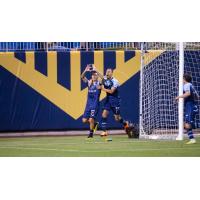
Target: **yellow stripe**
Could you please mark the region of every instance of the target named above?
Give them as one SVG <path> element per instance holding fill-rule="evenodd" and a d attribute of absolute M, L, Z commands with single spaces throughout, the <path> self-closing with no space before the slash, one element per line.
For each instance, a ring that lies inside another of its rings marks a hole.
<path fill-rule="evenodd" d="M 94 63 L 99 72 L 103 75 L 105 74 L 103 74 L 104 72 L 104 55 L 103 51 L 95 51 L 94 54 Z M 105 92 L 101 92 L 100 100 L 102 100 L 106 95 L 106 93 Z"/>
<path fill-rule="evenodd" d="M 94 54 L 94 64 L 100 73 L 103 74 L 104 70 L 104 59 L 103 55 L 104 57 L 103 51 L 95 51 Z"/>
<path fill-rule="evenodd" d="M 34 54 L 35 56 L 34 52 L 26 52 L 26 62 L 33 71 L 35 68 L 35 59 Z"/>

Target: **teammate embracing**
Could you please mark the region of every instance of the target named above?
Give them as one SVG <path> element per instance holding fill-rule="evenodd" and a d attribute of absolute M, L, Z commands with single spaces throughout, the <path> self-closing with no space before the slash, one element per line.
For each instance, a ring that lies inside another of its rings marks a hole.
<path fill-rule="evenodd" d="M 106 70 L 106 74 L 104 77 L 94 66 L 94 69 L 102 80 L 102 91 L 106 92 L 107 95 L 104 103 L 102 115 L 101 124 L 102 131 L 101 136 L 106 136 L 108 135 L 107 128 L 107 118 L 109 114 L 110 111 L 112 111 L 114 115 L 116 121 L 120 122 L 123 126 L 124 127 L 127 134 L 128 134 L 129 128 L 129 123 L 122 118 L 120 114 L 120 98 L 118 88 L 119 88 L 119 84 L 118 80 L 113 77 L 113 70 L 110 68 Z"/>
<path fill-rule="evenodd" d="M 194 122 L 195 114 L 199 113 L 198 112 L 198 108 L 196 103 L 196 99 L 199 98 L 198 95 L 191 82 L 192 81 L 192 77 L 188 74 L 184 74 L 183 81 L 184 82 L 183 91 L 184 94 L 177 97 L 176 98 L 177 101 L 180 98 L 184 98 L 184 119 L 185 123 L 184 124 L 184 128 L 186 129 L 188 136 L 190 140 L 187 144 L 192 144 L 196 143 L 196 141 L 194 137 L 192 129 L 194 128 Z"/>
<path fill-rule="evenodd" d="M 94 130 L 95 132 L 98 124 L 96 121 L 95 122 L 98 111 L 99 105 L 99 99 L 101 91 L 101 88 L 100 83 L 98 80 L 98 76 L 97 72 L 92 69 L 92 66 L 88 65 L 87 66 L 81 75 L 81 79 L 88 85 L 88 94 L 87 101 L 85 109 L 82 120 L 83 123 L 89 123 L 90 125 L 90 129 L 89 133 L 88 138 L 93 138 Z M 91 72 L 92 74 L 91 78 L 89 81 L 85 76 L 85 75 L 87 72 Z"/>

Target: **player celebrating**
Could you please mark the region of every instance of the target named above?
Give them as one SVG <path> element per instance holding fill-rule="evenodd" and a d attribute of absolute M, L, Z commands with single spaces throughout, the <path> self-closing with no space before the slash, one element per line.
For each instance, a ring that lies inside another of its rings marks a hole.
<path fill-rule="evenodd" d="M 90 125 L 90 129 L 89 133 L 88 138 L 93 138 L 94 131 L 96 130 L 98 123 L 94 121 L 97 115 L 99 106 L 99 99 L 101 91 L 101 87 L 99 82 L 98 79 L 98 73 L 92 70 L 92 66 L 88 65 L 87 66 L 81 75 L 81 79 L 88 85 L 88 94 L 87 101 L 85 109 L 82 120 L 83 123 L 89 123 Z M 92 76 L 90 80 L 88 80 L 85 76 L 85 75 L 87 72 L 91 72 L 92 74 Z"/>
<path fill-rule="evenodd" d="M 180 98 L 184 98 L 184 119 L 185 123 L 184 124 L 184 128 L 186 129 L 188 136 L 190 140 L 187 144 L 192 144 L 196 143 L 196 141 L 193 135 L 192 129 L 194 126 L 194 122 L 195 114 L 198 113 L 198 108 L 195 101 L 198 96 L 198 95 L 191 82 L 192 81 L 192 77 L 188 74 L 184 74 L 183 81 L 184 85 L 183 88 L 183 92 L 184 94 L 177 97 L 176 98 L 177 101 Z"/>
<path fill-rule="evenodd" d="M 104 103 L 101 122 L 101 127 L 103 131 L 101 134 L 101 136 L 106 136 L 108 135 L 107 128 L 107 118 L 109 114 L 110 111 L 112 111 L 114 115 L 116 121 L 120 122 L 123 126 L 128 134 L 129 128 L 129 123 L 122 118 L 120 114 L 120 98 L 118 89 L 119 85 L 119 83 L 113 76 L 113 70 L 110 68 L 106 70 L 106 74 L 104 77 L 100 72 L 99 74 L 98 70 L 94 67 L 95 70 L 99 76 L 102 80 L 102 91 L 106 92 L 107 95 Z"/>

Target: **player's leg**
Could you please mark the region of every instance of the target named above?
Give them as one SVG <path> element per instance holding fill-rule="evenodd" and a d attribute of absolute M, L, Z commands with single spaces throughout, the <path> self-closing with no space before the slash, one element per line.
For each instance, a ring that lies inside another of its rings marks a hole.
<path fill-rule="evenodd" d="M 189 107 L 186 107 L 185 112 L 185 120 L 184 127 L 186 130 L 188 137 L 190 141 L 186 144 L 192 144 L 196 143 L 196 141 L 194 137 L 192 129 L 194 125 L 194 119 L 195 115 L 192 105 L 191 107 L 187 106 Z"/>
<path fill-rule="evenodd" d="M 83 123 L 91 123 L 89 121 L 91 113 L 91 111 L 87 106 L 86 108 L 83 115 L 82 120 Z M 90 135 L 90 130 L 89 133 L 88 138 Z"/>
<path fill-rule="evenodd" d="M 107 118 L 109 114 L 109 111 L 107 107 L 105 110 L 105 107 L 102 113 L 101 124 L 102 134 L 101 132 L 100 136 L 107 136 L 108 135 L 107 128 Z"/>
<path fill-rule="evenodd" d="M 120 101 L 116 100 L 118 101 L 112 102 L 112 106 L 111 109 L 114 115 L 115 120 L 120 123 L 121 123 L 126 132 L 127 133 L 129 126 L 129 125 L 128 121 L 124 120 L 120 114 Z"/>
<path fill-rule="evenodd" d="M 94 122 L 94 130 L 93 128 L 95 134 L 96 130 L 97 131 L 99 124 L 99 123 L 96 119 Z"/>
<path fill-rule="evenodd" d="M 104 102 L 102 114 L 101 119 L 101 127 L 102 133 L 99 135 L 103 137 L 103 136 L 107 136 L 108 135 L 107 128 L 107 117 L 108 117 L 111 106 L 107 98 Z"/>
<path fill-rule="evenodd" d="M 97 131 L 99 124 L 99 122 L 95 119 L 97 119 L 97 115 L 99 110 L 99 104 L 95 110 L 94 121 L 94 129 L 93 127 L 94 133 Z"/>
<path fill-rule="evenodd" d="M 82 122 L 84 123 L 88 123 L 89 121 L 90 114 L 90 110 L 88 106 L 86 105 L 82 118 Z"/>
<path fill-rule="evenodd" d="M 95 131 L 95 128 L 97 127 L 95 127 L 97 123 L 95 119 L 96 119 L 98 112 L 98 105 L 95 109 L 91 109 L 90 111 L 90 115 L 89 119 L 90 129 L 89 133 L 88 138 L 92 138 Z"/>
<path fill-rule="evenodd" d="M 192 144 L 196 143 L 196 141 L 194 137 L 192 129 L 191 124 L 187 123 L 186 122 L 184 126 L 187 132 L 187 133 L 189 139 L 189 143 L 188 141 L 187 144 Z"/>
<path fill-rule="evenodd" d="M 92 138 L 94 133 L 94 125 L 95 121 L 94 118 L 89 118 L 90 129 L 89 133 L 88 138 Z"/>
<path fill-rule="evenodd" d="M 136 126 L 134 126 L 134 124 L 126 120 L 124 120 L 120 114 L 120 107 L 118 106 L 114 107 L 111 107 L 111 109 L 114 115 L 115 121 L 116 121 L 122 124 L 123 127 L 125 131 L 129 138 L 130 138 L 134 137 L 132 136 L 139 137 L 139 134 L 136 128 Z"/>
<path fill-rule="evenodd" d="M 129 122 L 123 119 L 120 114 L 114 114 L 114 116 L 115 120 L 121 124 L 122 124 L 123 127 L 127 135 L 128 133 L 129 135 L 130 129 Z"/>
<path fill-rule="evenodd" d="M 122 118 L 120 114 L 114 114 L 115 121 L 116 121 L 122 124 L 123 126 L 124 127 L 129 124 L 128 123 L 128 122 Z"/>
<path fill-rule="evenodd" d="M 187 131 L 187 134 L 189 139 L 193 139 L 194 137 L 192 130 L 192 128 L 190 124 L 189 123 L 185 123 L 184 126 Z"/>

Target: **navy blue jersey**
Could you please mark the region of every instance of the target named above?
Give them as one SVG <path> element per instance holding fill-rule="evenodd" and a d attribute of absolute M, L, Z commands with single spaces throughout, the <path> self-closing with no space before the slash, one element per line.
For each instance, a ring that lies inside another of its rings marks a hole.
<path fill-rule="evenodd" d="M 197 91 L 196 91 L 191 83 L 186 83 L 185 85 L 184 83 L 183 89 L 183 93 L 188 92 L 190 92 L 190 96 L 184 99 L 184 103 L 185 105 L 188 104 L 195 104 L 195 102 L 198 97 Z"/>
<path fill-rule="evenodd" d="M 94 109 L 92 108 L 96 108 L 99 104 L 99 100 L 101 92 L 101 90 L 97 88 L 100 84 L 99 81 L 93 82 L 92 81 L 90 85 L 90 81 L 88 81 L 88 94 L 86 107 L 89 108 Z"/>
<path fill-rule="evenodd" d="M 114 87 L 115 89 L 114 93 L 113 94 L 107 93 L 107 97 L 110 98 L 119 98 L 119 93 L 118 89 L 119 85 L 119 82 L 114 78 L 109 79 L 105 76 L 102 83 L 103 83 L 105 89 L 110 89 Z"/>

